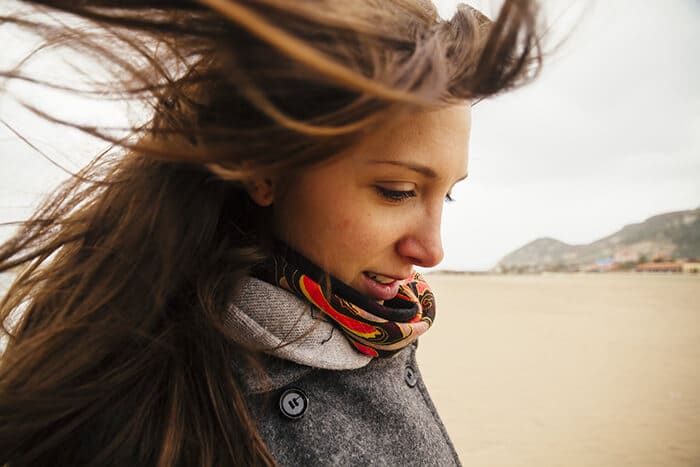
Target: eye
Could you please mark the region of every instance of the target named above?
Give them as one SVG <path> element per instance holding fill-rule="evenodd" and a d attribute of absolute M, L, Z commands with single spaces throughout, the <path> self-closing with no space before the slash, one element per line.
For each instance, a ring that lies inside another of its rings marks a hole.
<path fill-rule="evenodd" d="M 456 201 L 452 196 L 452 194 L 451 193 L 447 193 L 445 196 L 445 202 L 451 203 Z"/>
<path fill-rule="evenodd" d="M 379 186 L 375 186 L 376 191 L 385 199 L 389 201 L 397 203 L 416 196 L 415 190 L 395 190 L 389 189 Z"/>

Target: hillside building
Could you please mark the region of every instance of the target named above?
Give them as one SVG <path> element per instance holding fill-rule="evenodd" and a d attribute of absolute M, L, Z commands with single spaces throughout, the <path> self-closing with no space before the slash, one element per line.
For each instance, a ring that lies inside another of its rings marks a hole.
<path fill-rule="evenodd" d="M 646 263 L 640 264 L 636 266 L 635 271 L 642 272 L 683 272 L 683 263 L 677 262 L 671 262 L 667 261 L 665 262 L 656 262 Z"/>

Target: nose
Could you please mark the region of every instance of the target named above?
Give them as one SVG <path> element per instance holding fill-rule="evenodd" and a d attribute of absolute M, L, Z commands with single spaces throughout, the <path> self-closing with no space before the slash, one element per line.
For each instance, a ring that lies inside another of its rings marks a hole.
<path fill-rule="evenodd" d="M 414 265 L 425 267 L 434 267 L 442 261 L 444 254 L 441 237 L 441 213 L 440 211 L 431 216 L 427 216 L 417 221 L 414 227 L 404 236 L 399 241 L 397 245 L 397 253 Z"/>

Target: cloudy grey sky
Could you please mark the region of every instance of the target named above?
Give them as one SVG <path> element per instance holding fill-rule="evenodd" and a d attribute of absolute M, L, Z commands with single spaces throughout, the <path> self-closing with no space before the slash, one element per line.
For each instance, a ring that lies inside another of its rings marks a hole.
<path fill-rule="evenodd" d="M 445 206 L 443 235 L 447 257 L 438 268 L 476 270 L 489 269 L 506 253 L 542 235 L 573 243 L 586 243 L 611 233 L 626 224 L 641 221 L 656 213 L 700 207 L 700 3 L 696 0 L 609 0 L 587 1 L 551 0 L 543 2 L 550 18 L 555 18 L 550 46 L 568 30 L 571 34 L 565 44 L 549 57 L 539 80 L 525 88 L 479 104 L 474 107 L 469 180 L 453 191 L 457 202 Z M 110 121 L 125 109 L 113 108 L 107 114 L 100 105 L 52 93 L 42 94 L 13 86 L 10 93 L 0 90 L 0 118 L 9 122 L 59 162 L 74 170 L 101 148 L 101 144 L 88 140 L 72 130 L 52 127 L 23 113 L 8 95 L 23 95 L 68 118 L 84 122 Z M 4 128 L 0 129 L 0 222 L 26 217 L 40 195 L 48 193 L 65 175 Z M 32 46 L 29 38 L 5 27 L 0 29 L 0 67 L 23 55 Z M 37 63 L 33 71 L 43 76 L 59 74 L 57 65 L 49 60 Z M 456 2 L 439 1 L 442 16 L 449 16 Z M 477 1 L 471 4 L 488 11 L 497 2 Z M 68 71 L 60 71 L 63 80 L 76 80 Z M 0 229 L 0 239 L 6 238 L 9 228 Z"/>
<path fill-rule="evenodd" d="M 586 243 L 612 233 L 627 223 L 639 222 L 657 213 L 700 207 L 700 2 L 693 0 L 619 0 L 573 1 L 544 1 L 549 18 L 558 18 L 553 27 L 555 39 L 567 30 L 572 31 L 566 43 L 547 61 L 539 79 L 527 88 L 479 104 L 474 108 L 469 180 L 454 193 L 459 202 L 445 208 L 444 235 L 446 258 L 441 267 L 456 269 L 482 269 L 491 267 L 504 254 L 538 237 L 548 236 L 571 243 Z M 441 2 L 440 7 L 448 13 L 455 2 Z"/>

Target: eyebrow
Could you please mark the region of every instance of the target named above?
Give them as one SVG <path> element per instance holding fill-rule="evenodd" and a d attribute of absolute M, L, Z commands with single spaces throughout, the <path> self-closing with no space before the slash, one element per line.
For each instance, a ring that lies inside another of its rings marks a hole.
<path fill-rule="evenodd" d="M 410 162 L 389 160 L 370 160 L 369 162 L 371 163 L 392 165 L 407 168 L 420 174 L 428 178 L 437 178 L 437 173 L 431 168 L 427 166 Z M 457 182 L 461 181 L 467 178 L 468 174 L 465 174 L 457 180 Z"/>

